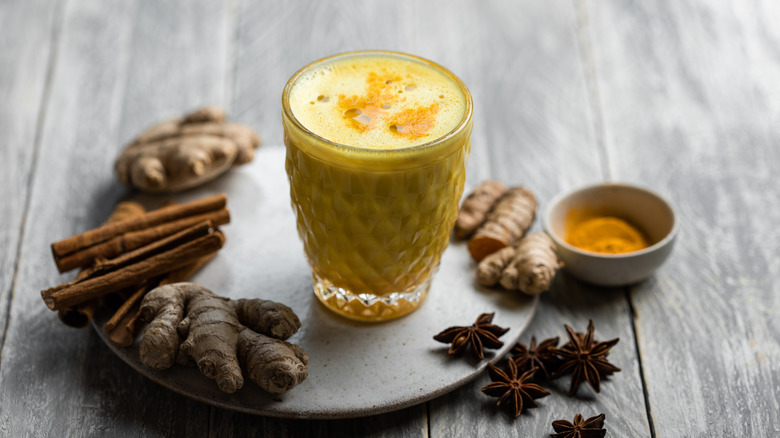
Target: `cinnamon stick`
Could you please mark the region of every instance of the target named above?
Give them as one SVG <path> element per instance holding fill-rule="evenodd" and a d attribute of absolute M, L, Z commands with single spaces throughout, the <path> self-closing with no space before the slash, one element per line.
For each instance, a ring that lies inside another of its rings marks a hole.
<path fill-rule="evenodd" d="M 98 259 L 94 265 L 86 271 L 89 273 L 87 278 L 93 278 L 107 272 L 114 271 L 125 266 L 141 261 L 185 243 L 206 235 L 210 233 L 212 229 L 212 224 L 208 221 L 199 223 L 159 240 L 137 249 L 125 253 L 113 259 Z M 138 283 L 148 278 L 140 277 Z"/>
<path fill-rule="evenodd" d="M 100 300 L 94 299 L 75 306 L 59 310 L 58 315 L 61 322 L 68 326 L 75 328 L 84 328 L 89 324 L 97 309 Z"/>
<path fill-rule="evenodd" d="M 220 194 L 188 203 L 175 205 L 149 212 L 140 216 L 105 225 L 55 243 L 51 246 L 55 259 L 64 257 L 128 232 L 144 229 L 183 218 L 226 208 L 227 198 L 225 194 Z"/>
<path fill-rule="evenodd" d="M 150 282 L 140 288 L 128 298 L 122 306 L 117 310 L 109 321 L 105 324 L 104 329 L 110 340 L 116 345 L 122 347 L 126 347 L 132 345 L 134 341 L 137 318 L 140 311 L 140 304 L 144 295 L 152 288 L 152 283 Z"/>
<path fill-rule="evenodd" d="M 152 284 L 157 283 L 158 286 L 187 280 L 205 264 L 217 254 L 213 253 L 200 258 L 191 264 L 170 272 L 163 277 L 159 282 L 155 282 L 145 285 L 132 295 L 125 302 L 114 314 L 104 326 L 104 331 L 112 342 L 116 345 L 122 347 L 126 347 L 132 345 L 135 339 L 137 327 L 137 321 L 143 296 L 151 289 Z"/>
<path fill-rule="evenodd" d="M 95 276 L 79 282 L 73 282 L 42 291 L 42 296 L 46 304 L 50 309 L 55 310 L 74 305 L 95 298 L 138 284 L 139 279 L 153 278 L 187 265 L 197 259 L 220 249 L 224 243 L 224 236 L 220 231 L 216 230 L 211 233 L 149 257 L 129 257 L 127 265 L 117 265 L 118 269 L 105 271 L 97 270 Z"/>
<path fill-rule="evenodd" d="M 204 221 L 209 221 L 216 227 L 230 222 L 230 215 L 227 207 L 216 211 L 179 219 L 149 228 L 130 232 L 117 236 L 106 241 L 60 258 L 55 256 L 55 261 L 60 272 L 65 272 L 78 267 L 88 266 L 96 257 L 114 258 L 128 251 L 136 249 Z M 172 206 L 163 208 L 175 208 Z"/>
<path fill-rule="evenodd" d="M 98 306 L 99 302 L 95 299 L 80 304 L 71 308 L 61 309 L 58 313 L 59 319 L 66 325 L 76 328 L 82 328 L 87 326 L 91 320 Z M 140 203 L 132 201 L 124 201 L 117 204 L 109 217 L 105 223 L 117 222 L 132 217 L 141 215 L 146 212 L 145 208 Z M 84 279 L 89 273 L 81 270 L 76 279 Z M 88 262 L 93 263 L 94 258 Z"/>

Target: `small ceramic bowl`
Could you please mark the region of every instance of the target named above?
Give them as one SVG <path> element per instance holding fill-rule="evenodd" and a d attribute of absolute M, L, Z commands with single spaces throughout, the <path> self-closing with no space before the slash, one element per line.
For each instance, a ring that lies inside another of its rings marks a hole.
<path fill-rule="evenodd" d="M 586 282 L 603 286 L 622 286 L 638 282 L 650 276 L 666 259 L 672 250 L 678 229 L 678 222 L 671 204 L 660 195 L 650 190 L 632 185 L 619 183 L 605 183 L 586 187 L 558 195 L 550 202 L 545 212 L 543 225 L 546 231 L 557 244 L 559 257 L 565 264 L 565 269 L 572 275 Z M 626 220 L 640 229 L 649 241 L 650 246 L 642 250 L 621 254 L 606 254 L 588 251 L 573 246 L 565 241 L 567 220 L 571 220 L 571 214 L 591 216 L 615 216 Z"/>

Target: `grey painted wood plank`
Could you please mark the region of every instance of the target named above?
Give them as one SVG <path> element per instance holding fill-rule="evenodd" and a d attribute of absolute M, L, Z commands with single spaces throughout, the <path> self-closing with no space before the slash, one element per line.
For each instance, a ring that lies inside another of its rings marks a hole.
<path fill-rule="evenodd" d="M 541 214 L 551 197 L 561 191 L 602 180 L 607 174 L 603 169 L 588 92 L 586 70 L 581 59 L 578 26 L 571 2 L 540 1 L 515 3 L 483 2 L 465 13 L 479 28 L 474 44 L 485 49 L 475 51 L 482 55 L 470 60 L 483 107 L 487 149 L 491 162 L 490 177 L 530 187 L 539 197 Z M 564 418 L 570 421 L 578 412 L 590 417 L 604 411 L 611 436 L 650 436 L 629 307 L 623 291 L 590 287 L 562 274 L 557 277 L 550 292 L 543 295 L 536 316 L 520 341 L 527 344 L 534 335 L 538 340 L 558 336 L 565 342 L 564 322 L 583 332 L 590 317 L 595 320 L 597 339 L 621 338 L 609 359 L 623 370 L 603 385 L 601 393 L 596 394 L 586 385 L 575 399 L 567 397 L 568 377 L 545 385 L 553 394 L 540 400 L 540 408 L 530 410 L 514 420 L 502 410 L 495 409 L 496 400 L 483 395 L 479 389 L 491 381 L 487 375 L 457 391 L 430 403 L 431 436 L 544 436 L 552 432 L 551 421 Z M 533 230 L 542 229 L 538 219 Z"/>
<path fill-rule="evenodd" d="M 98 6 L 72 3 L 65 8 L 61 34 L 57 44 L 58 57 L 53 72 L 51 90 L 42 127 L 40 154 L 31 191 L 32 198 L 21 253 L 6 340 L 0 365 L 0 399 L 2 403 L 2 422 L 9 435 L 78 433 L 83 419 L 90 419 L 100 412 L 99 396 L 89 384 L 96 375 L 82 365 L 100 365 L 108 355 L 89 350 L 90 331 L 76 331 L 63 328 L 53 313 L 40 306 L 39 290 L 62 281 L 51 263 L 47 244 L 59 235 L 66 235 L 83 226 L 85 216 L 92 216 L 81 205 L 97 170 L 91 159 L 104 157 L 110 148 L 106 146 L 105 131 L 112 101 L 112 89 L 119 67 L 112 62 L 99 67 L 93 64 L 96 58 L 102 61 L 113 59 L 129 41 L 129 26 L 132 15 L 132 3 L 124 8 L 106 4 L 104 11 Z M 117 20 L 103 20 L 109 14 Z"/>
<path fill-rule="evenodd" d="M 47 75 L 53 55 L 52 44 L 59 9 L 57 4 L 49 2 L 17 2 L 0 3 L 0 87 L 0 201 L 0 285 L 0 348 L 2 348 L 17 259 L 17 255 L 29 191 L 28 184 L 37 146 L 36 135 L 47 82 Z"/>
<path fill-rule="evenodd" d="M 780 5 L 772 1 L 740 2 L 712 2 L 691 0 L 675 2 L 650 1 L 644 2 L 588 1 L 586 12 L 590 20 L 598 85 L 601 92 L 607 144 L 616 177 L 650 186 L 670 197 L 677 207 L 682 230 L 672 258 L 651 280 L 630 290 L 637 313 L 636 322 L 654 425 L 658 436 L 737 436 L 772 437 L 780 435 L 780 328 L 777 317 L 780 300 L 780 264 L 777 257 L 780 189 L 776 177 L 780 154 L 780 99 L 780 35 L 776 24 L 780 18 Z"/>
<path fill-rule="evenodd" d="M 280 115 L 282 89 L 292 74 L 307 64 L 323 57 L 342 52 L 358 50 L 392 50 L 415 54 L 439 63 L 460 76 L 469 87 L 480 79 L 469 75 L 471 61 L 483 47 L 478 47 L 471 37 L 475 29 L 463 12 L 469 2 L 437 0 L 422 3 L 414 2 L 391 3 L 375 0 L 356 2 L 324 2 L 313 0 L 293 2 L 243 1 L 239 16 L 239 32 L 236 43 L 235 80 L 231 107 L 238 121 L 254 127 L 264 138 L 266 147 L 281 147 L 283 143 Z M 481 111 L 475 108 L 475 121 L 471 147 L 479 149 L 485 143 L 477 141 L 484 137 Z M 468 169 L 487 169 L 486 154 L 474 150 Z M 481 98 L 471 90 L 476 102 Z"/>
<path fill-rule="evenodd" d="M 180 116 L 184 112 L 208 104 L 227 105 L 226 86 L 232 74 L 230 60 L 233 55 L 233 16 L 232 1 L 196 1 L 162 2 L 143 0 L 139 3 L 138 14 L 132 34 L 132 58 L 121 108 L 121 123 L 119 129 L 119 140 L 122 145 L 128 142 L 146 128 L 164 118 Z"/>
<path fill-rule="evenodd" d="M 32 185 L 29 219 L 25 230 L 5 346 L 0 367 L 0 423 L 9 436 L 36 435 L 71 436 L 204 436 L 208 434 L 209 407 L 178 395 L 149 382 L 115 357 L 90 329 L 79 331 L 63 327 L 55 315 L 43 306 L 38 291 L 73 277 L 58 275 L 50 256 L 49 243 L 96 225 L 108 215 L 113 205 L 127 192 L 113 179 L 113 162 L 122 145 L 140 129 L 161 117 L 176 114 L 203 103 L 220 103 L 224 98 L 227 78 L 226 59 L 231 35 L 227 4 L 206 1 L 178 3 L 72 0 L 67 4 L 51 90 L 43 124 L 40 156 Z"/>
<path fill-rule="evenodd" d="M 269 418 L 236 413 L 215 408 L 212 416 L 211 429 L 209 437 L 258 436 L 267 437 L 320 437 L 324 438 L 333 437 L 379 438 L 386 437 L 427 437 L 427 423 L 417 419 L 424 419 L 426 414 L 426 406 L 423 404 L 392 413 L 357 419 L 323 420 L 293 420 Z"/>

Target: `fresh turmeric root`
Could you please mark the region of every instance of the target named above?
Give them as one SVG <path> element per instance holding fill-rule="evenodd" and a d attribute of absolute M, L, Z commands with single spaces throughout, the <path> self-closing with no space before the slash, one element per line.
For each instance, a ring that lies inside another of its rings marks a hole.
<path fill-rule="evenodd" d="M 472 235 L 485 220 L 487 215 L 492 208 L 495 202 L 506 192 L 507 188 L 503 183 L 496 181 L 486 181 L 482 183 L 467 196 L 462 205 L 459 211 L 454 230 L 455 237 L 459 239 L 464 239 Z"/>
<path fill-rule="evenodd" d="M 226 123 L 224 110 L 214 107 L 204 107 L 184 117 L 163 122 L 148 129 L 127 146 L 115 163 L 115 169 L 120 182 L 151 193 L 179 191 L 200 185 L 217 177 L 233 166 L 250 162 L 253 158 L 255 149 L 260 145 L 260 139 L 254 131 L 245 125 Z"/>
<path fill-rule="evenodd" d="M 509 264 L 514 257 L 516 252 L 516 248 L 512 246 L 507 246 L 485 257 L 477 266 L 477 282 L 481 285 L 490 287 L 496 285 L 499 281 L 503 271 Z"/>
<path fill-rule="evenodd" d="M 533 194 L 524 187 L 515 187 L 509 189 L 498 199 L 484 222 L 469 241 L 468 248 L 473 259 L 480 261 L 485 257 L 503 248 L 513 244 L 523 236 L 530 227 L 534 219 L 537 203 Z"/>
<path fill-rule="evenodd" d="M 517 290 L 530 295 L 538 294 L 548 290 L 556 273 L 563 265 L 558 258 L 555 243 L 544 233 L 532 233 L 518 242 L 516 246 L 506 247 L 484 258 L 477 267 L 477 280 L 479 284 L 486 286 L 493 286 L 499 283 L 507 290 Z"/>
<path fill-rule="evenodd" d="M 300 321 L 291 309 L 281 304 L 259 299 L 245 300 L 232 300 L 218 296 L 202 286 L 192 283 L 175 283 L 156 288 L 145 296 L 141 306 L 140 318 L 149 323 L 140 342 L 140 359 L 145 365 L 155 369 L 166 369 L 188 357 L 194 360 L 202 374 L 215 380 L 221 391 L 232 394 L 243 386 L 243 370 L 248 373 L 249 378 L 265 390 L 272 393 L 284 393 L 301 383 L 308 375 L 309 356 L 301 348 L 283 341 L 300 329 Z"/>

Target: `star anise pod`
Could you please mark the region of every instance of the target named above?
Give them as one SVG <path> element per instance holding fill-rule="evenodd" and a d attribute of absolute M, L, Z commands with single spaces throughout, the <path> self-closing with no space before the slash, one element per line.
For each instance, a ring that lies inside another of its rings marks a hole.
<path fill-rule="evenodd" d="M 603 342 L 595 342 L 593 337 L 594 327 L 591 319 L 584 337 L 580 338 L 570 326 L 565 325 L 567 335 L 572 346 L 571 349 L 551 347 L 550 349 L 564 361 L 552 377 L 556 378 L 571 372 L 572 376 L 568 395 L 573 396 L 583 381 L 587 381 L 596 393 L 600 392 L 600 385 L 601 377 L 620 371 L 620 369 L 607 361 L 606 357 L 609 351 L 620 340 L 617 338 Z"/>
<path fill-rule="evenodd" d="M 525 371 L 537 367 L 542 371 L 545 377 L 549 379 L 551 374 L 556 370 L 560 363 L 559 359 L 549 348 L 557 346 L 559 339 L 558 337 L 543 340 L 537 347 L 535 337 L 532 337 L 530 345 L 528 348 L 523 344 L 517 342 L 511 351 L 513 356 L 511 360 L 514 361 L 520 371 Z"/>
<path fill-rule="evenodd" d="M 538 368 L 534 368 L 524 373 L 518 377 L 518 370 L 513 360 L 508 360 L 509 370 L 508 374 L 492 364 L 488 363 L 490 377 L 493 382 L 481 388 L 482 392 L 493 397 L 499 397 L 497 407 L 507 403 L 512 410 L 513 418 L 517 418 L 526 406 L 530 403 L 530 407 L 539 407 L 534 399 L 540 398 L 549 395 L 550 393 L 537 384 L 530 382 Z"/>
<path fill-rule="evenodd" d="M 576 332 L 574 333 L 580 341 L 584 346 L 585 338 L 588 333 Z M 603 369 L 605 370 L 600 370 L 600 377 L 608 376 L 614 374 L 614 371 Z M 576 347 L 569 341 L 561 348 L 567 349 L 571 351 L 575 351 Z M 593 348 L 599 341 L 592 337 L 591 338 L 590 342 L 587 346 L 587 348 Z M 601 356 L 602 359 L 606 359 L 607 354 Z M 592 320 L 589 320 L 589 328 L 592 323 Z"/>
<path fill-rule="evenodd" d="M 564 420 L 555 420 L 552 425 L 556 433 L 549 435 L 554 438 L 603 438 L 607 432 L 603 427 L 605 418 L 605 414 L 601 414 L 584 420 L 581 414 L 577 414 L 574 418 L 574 423 Z"/>
<path fill-rule="evenodd" d="M 484 348 L 496 349 L 504 345 L 498 338 L 507 332 L 510 328 L 504 328 L 491 324 L 495 313 L 486 313 L 480 315 L 472 326 L 459 326 L 451 327 L 434 336 L 434 339 L 440 342 L 452 344 L 448 351 L 449 354 L 456 354 L 463 351 L 471 344 L 472 350 L 480 360 L 484 358 Z"/>

